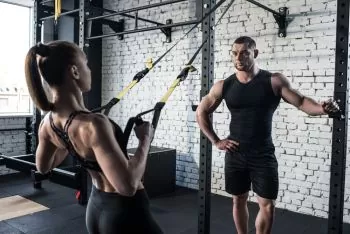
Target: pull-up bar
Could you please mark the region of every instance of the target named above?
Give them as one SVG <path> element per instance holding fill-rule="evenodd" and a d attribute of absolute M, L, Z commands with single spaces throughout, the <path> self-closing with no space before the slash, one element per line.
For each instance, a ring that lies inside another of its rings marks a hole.
<path fill-rule="evenodd" d="M 69 15 L 76 13 L 80 11 L 80 9 L 73 9 L 75 10 L 67 11 L 60 13 L 60 16 Z M 55 15 L 52 15 L 50 16 L 45 17 L 39 19 L 41 20 L 46 20 L 55 18 Z"/>
<path fill-rule="evenodd" d="M 146 6 L 142 6 L 125 10 L 123 10 L 113 13 L 105 15 L 93 17 L 86 19 L 89 21 L 106 18 L 109 17 L 123 14 L 124 13 L 128 13 L 137 11 L 142 10 L 153 8 L 165 5 L 187 1 L 188 0 L 176 0 L 172 1 L 167 1 L 159 3 L 151 4 Z"/>
<path fill-rule="evenodd" d="M 201 20 L 194 20 L 190 21 L 184 22 L 170 24 L 155 26 L 151 27 L 143 28 L 121 32 L 114 33 L 102 35 L 88 37 L 85 39 L 90 40 L 96 39 L 109 37 L 121 35 L 136 33 L 141 32 L 154 30 L 161 29 L 165 29 L 173 27 L 177 27 L 182 26 L 196 24 L 201 22 Z"/>
<path fill-rule="evenodd" d="M 151 20 L 147 19 L 137 16 L 130 15 L 125 13 L 121 13 L 116 11 L 104 8 L 97 7 L 93 6 L 90 6 L 93 8 L 97 10 L 99 10 L 111 13 L 118 13 L 122 16 L 124 16 L 130 18 L 135 18 L 133 19 L 137 18 L 139 20 L 150 23 L 158 25 L 163 25 L 165 24 L 161 23 Z"/>

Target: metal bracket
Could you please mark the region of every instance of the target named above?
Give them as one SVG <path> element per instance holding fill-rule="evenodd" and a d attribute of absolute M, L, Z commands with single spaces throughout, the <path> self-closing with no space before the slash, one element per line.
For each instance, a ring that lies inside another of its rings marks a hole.
<path fill-rule="evenodd" d="M 91 21 L 87 21 L 87 24 L 89 28 L 88 31 L 89 31 L 87 34 L 89 38 L 91 35 L 91 28 L 93 23 L 101 23 L 110 27 L 115 33 L 124 32 L 125 28 L 125 20 L 123 19 L 118 20 L 120 21 L 111 20 L 103 18 L 99 19 L 97 19 L 96 22 Z M 92 12 L 87 14 L 88 18 L 92 18 L 96 16 L 96 15 L 101 16 L 105 10 L 106 9 L 98 8 L 100 7 L 91 6 L 90 11 Z M 124 36 L 122 35 L 118 35 L 118 39 L 121 40 L 125 39 L 124 38 Z"/>
<path fill-rule="evenodd" d="M 53 15 L 55 11 L 54 12 L 54 8 L 49 6 L 44 5 L 40 5 L 38 6 L 40 9 L 41 17 L 47 17 Z"/>
<path fill-rule="evenodd" d="M 166 27 L 168 28 L 162 28 L 161 31 L 165 34 L 166 38 L 166 42 L 169 43 L 172 41 L 171 36 L 171 30 L 172 28 L 170 27 Z M 172 19 L 167 19 L 166 21 L 166 25 L 169 25 L 173 23 Z"/>
<path fill-rule="evenodd" d="M 247 1 L 264 9 L 264 10 L 268 11 L 273 14 L 274 17 L 279 27 L 278 37 L 286 37 L 286 30 L 288 22 L 287 23 L 286 16 L 288 12 L 288 8 L 287 7 L 283 7 L 279 8 L 279 12 L 276 11 L 271 9 L 268 7 L 254 0 L 245 0 Z"/>
<path fill-rule="evenodd" d="M 279 9 L 279 13 L 281 14 L 273 14 L 274 17 L 279 27 L 278 36 L 281 37 L 286 37 L 286 31 L 288 24 L 287 19 L 286 21 L 286 16 L 288 12 L 288 8 L 286 7 L 280 7 Z"/>
<path fill-rule="evenodd" d="M 103 19 L 101 20 L 102 24 L 108 25 L 113 31 L 117 33 L 119 32 L 123 32 L 125 28 L 124 23 L 125 22 L 124 19 L 120 19 L 119 21 L 107 20 L 108 19 Z M 124 39 L 124 35 L 119 35 L 117 36 L 119 40 L 123 40 Z"/>

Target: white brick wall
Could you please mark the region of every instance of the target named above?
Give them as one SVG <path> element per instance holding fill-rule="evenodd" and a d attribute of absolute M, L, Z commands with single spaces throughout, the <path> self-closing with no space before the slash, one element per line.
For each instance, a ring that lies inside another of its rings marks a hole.
<path fill-rule="evenodd" d="M 288 27 L 286 38 L 278 38 L 277 33 L 277 26 L 271 14 L 243 0 L 237 0 L 215 30 L 215 81 L 222 79 L 234 73 L 228 52 L 235 38 L 244 34 L 255 38 L 260 52 L 257 62 L 261 68 L 285 74 L 292 83 L 294 88 L 316 100 L 324 100 L 333 96 L 336 4 L 336 0 L 268 0 L 263 3 L 276 11 L 280 7 L 288 7 L 291 21 Z M 310 117 L 290 105 L 282 102 L 275 114 L 273 125 L 273 136 L 276 147 L 276 154 L 279 164 L 280 188 L 277 206 L 299 212 L 323 217 L 327 217 L 329 188 L 332 120 L 325 117 Z M 177 184 L 198 189 L 199 131 L 191 105 L 199 103 L 200 81 L 201 75 L 199 71 L 189 75 L 188 79 L 177 88 L 163 109 L 153 144 L 159 146 L 177 149 Z M 144 68 L 143 62 L 150 57 L 157 59 L 171 44 L 164 43 L 165 37 L 159 30 L 135 34 L 126 35 L 124 40 L 120 41 L 115 38 L 107 38 L 103 40 L 103 102 L 106 102 L 125 87 L 136 73 Z M 178 73 L 201 42 L 201 32 L 197 30 L 183 41 L 152 71 L 138 85 L 134 87 L 112 111 L 111 116 L 124 128 L 128 118 L 142 111 L 152 108 L 165 92 Z M 139 12 L 139 16 L 164 23 L 170 17 L 175 23 L 195 18 L 195 0 Z M 212 177 L 212 192 L 225 195 L 223 170 L 224 162 L 224 153 L 213 148 Z M 226 105 L 222 104 L 214 114 L 214 127 L 221 138 L 227 136 L 230 118 Z M 121 10 L 160 1 L 105 1 L 105 8 Z M 350 173 L 347 169 L 347 179 L 345 191 L 344 221 L 350 222 Z M 191 26 L 173 29 L 172 37 L 174 42 L 181 37 Z M 134 21 L 126 20 L 127 28 L 133 29 Z M 201 69 L 200 55 L 193 64 Z M 134 135 L 130 142 L 130 147 L 136 144 Z M 218 10 L 217 18 L 222 11 L 223 7 Z M 148 115 L 145 119 L 150 120 L 153 115 Z M 250 200 L 255 201 L 253 194 Z M 106 28 L 105 33 L 110 31 Z"/>
<path fill-rule="evenodd" d="M 24 131 L 0 131 L 0 152 L 5 155 L 11 156 L 25 154 L 26 152 L 25 134 Z M 22 117 L 0 117 L 0 129 L 4 129 L 25 128 L 26 119 Z M 15 172 L 9 169 L 4 166 L 0 166 L 0 175 L 11 173 Z"/>

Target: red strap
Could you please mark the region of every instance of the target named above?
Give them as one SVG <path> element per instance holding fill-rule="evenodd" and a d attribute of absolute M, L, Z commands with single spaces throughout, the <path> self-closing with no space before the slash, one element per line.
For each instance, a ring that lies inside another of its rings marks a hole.
<path fill-rule="evenodd" d="M 80 190 L 78 190 L 75 192 L 75 196 L 77 200 L 79 200 L 81 196 L 81 194 Z"/>

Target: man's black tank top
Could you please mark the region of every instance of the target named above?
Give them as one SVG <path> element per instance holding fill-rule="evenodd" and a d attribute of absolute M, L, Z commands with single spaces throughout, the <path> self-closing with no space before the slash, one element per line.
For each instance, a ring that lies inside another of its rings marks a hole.
<path fill-rule="evenodd" d="M 80 111 L 76 111 L 72 113 L 71 113 L 66 122 L 64 126 L 63 130 L 60 129 L 54 125 L 52 117 L 52 112 L 49 113 L 49 118 L 51 127 L 53 130 L 64 143 L 70 155 L 77 161 L 79 166 L 83 167 L 83 168 L 97 171 L 102 172 L 102 170 L 97 162 L 98 161 L 93 161 L 87 160 L 82 157 L 78 154 L 74 148 L 73 144 L 72 144 L 68 135 L 68 130 L 71 123 L 75 117 L 79 114 L 90 114 L 90 112 Z M 121 129 L 115 122 L 110 119 L 115 131 L 115 137 L 127 159 L 129 159 L 128 156 L 124 137 L 123 133 Z"/>
<path fill-rule="evenodd" d="M 252 80 L 245 84 L 240 82 L 234 74 L 224 80 L 223 91 L 223 97 L 231 114 L 230 131 L 229 139 L 235 140 L 241 144 L 254 145 L 272 144 L 271 129 L 272 131 L 272 119 L 274 112 L 279 104 L 281 97 L 274 94 L 271 83 L 271 73 L 261 69 L 256 76 Z"/>

